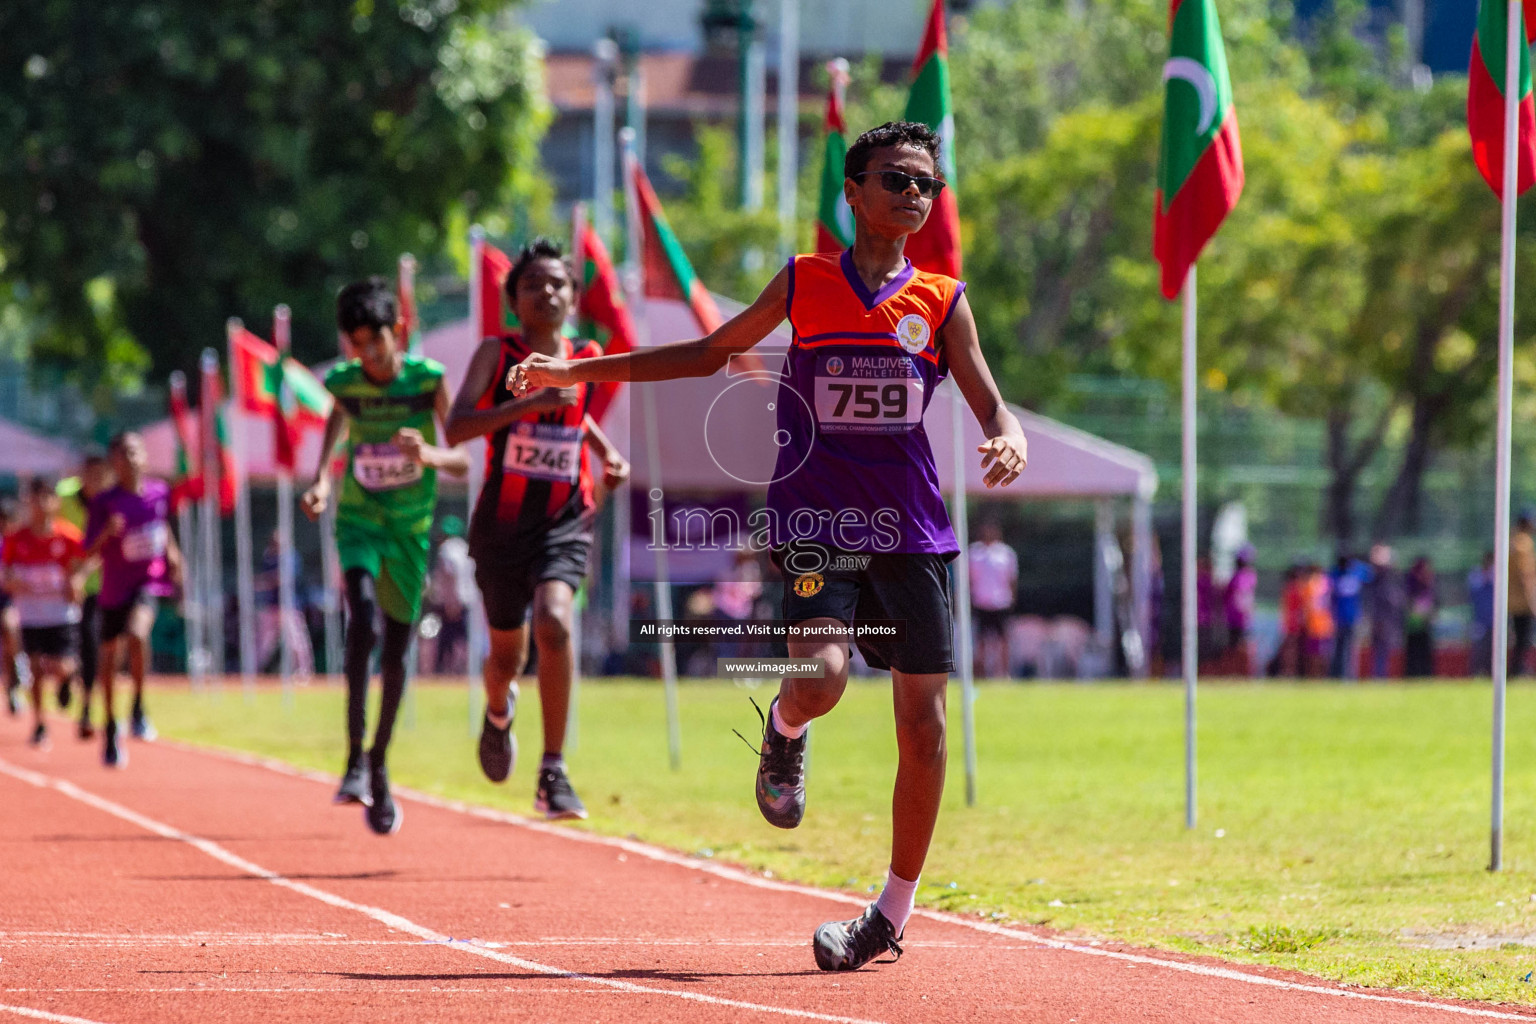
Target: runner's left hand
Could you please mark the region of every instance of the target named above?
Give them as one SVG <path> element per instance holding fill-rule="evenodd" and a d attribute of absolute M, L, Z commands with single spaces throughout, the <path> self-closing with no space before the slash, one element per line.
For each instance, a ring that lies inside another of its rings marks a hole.
<path fill-rule="evenodd" d="M 986 487 L 1005 486 L 1013 482 L 1027 465 L 1027 442 L 1022 435 L 1000 435 L 977 447 L 982 456 L 981 466 L 986 472 L 984 482 Z"/>
<path fill-rule="evenodd" d="M 420 431 L 414 428 L 405 427 L 397 431 L 392 440 L 394 445 L 405 457 L 418 464 L 424 464 L 426 443 Z"/>
<path fill-rule="evenodd" d="M 616 452 L 606 458 L 604 464 L 604 483 L 607 488 L 614 489 L 624 484 L 629 478 L 631 469 L 630 464 Z"/>

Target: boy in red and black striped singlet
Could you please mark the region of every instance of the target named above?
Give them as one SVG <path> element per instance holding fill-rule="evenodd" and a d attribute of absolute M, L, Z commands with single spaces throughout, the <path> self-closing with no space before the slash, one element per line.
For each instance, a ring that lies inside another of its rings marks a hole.
<path fill-rule="evenodd" d="M 567 339 L 561 331 L 574 306 L 576 283 L 559 247 L 541 238 L 522 250 L 509 273 L 505 288 L 522 330 L 518 333 L 484 340 L 474 356 L 445 427 L 450 444 L 487 435 L 485 484 L 473 508 L 468 538 L 491 637 L 490 653 L 483 666 L 487 706 L 479 747 L 480 765 L 491 782 L 505 782 L 515 762 L 516 746 L 511 730 L 516 704 L 516 680 L 527 661 L 529 610 L 536 644 L 544 747 L 535 792 L 535 809 L 550 818 L 586 818 L 586 810 L 570 783 L 562 756 L 574 658 L 571 629 L 574 596 L 586 574 L 597 496 L 590 452 L 599 456 L 607 488 L 626 482 L 630 466 L 587 414 L 592 390 L 584 385 L 514 396 L 508 386 L 510 371 L 533 353 L 580 361 L 603 354 L 596 342 Z"/>

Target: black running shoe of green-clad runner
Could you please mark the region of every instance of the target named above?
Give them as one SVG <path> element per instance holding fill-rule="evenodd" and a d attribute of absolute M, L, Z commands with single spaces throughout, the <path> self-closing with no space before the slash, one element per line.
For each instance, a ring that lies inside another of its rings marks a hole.
<path fill-rule="evenodd" d="M 548 820 L 571 819 L 585 819 L 588 815 L 586 808 L 575 792 L 563 767 L 557 766 L 546 766 L 540 768 L 534 804 L 535 810 L 543 814 Z"/>
<path fill-rule="evenodd" d="M 40 722 L 35 726 L 30 739 L 30 744 L 35 748 L 41 750 L 47 750 L 50 746 L 46 724 Z"/>
<path fill-rule="evenodd" d="M 385 766 L 381 763 L 369 765 L 369 780 L 371 803 L 365 808 L 365 818 L 370 828 L 379 835 L 390 835 L 398 832 L 403 821 L 403 811 L 393 799 Z"/>
<path fill-rule="evenodd" d="M 895 959 L 880 963 L 895 963 L 903 953 L 892 926 L 875 904 L 871 904 L 860 917 L 847 921 L 823 923 L 816 931 L 813 939 L 813 950 L 818 967 L 825 971 L 846 971 L 857 970 L 887 952 L 894 952 Z"/>
<path fill-rule="evenodd" d="M 489 712 L 484 717 L 479 742 L 478 753 L 479 763 L 486 778 L 495 783 L 504 782 L 510 775 L 516 762 L 517 744 L 512 729 L 516 713 L 517 693 L 511 690 L 507 700 L 507 723 L 499 728 L 491 720 Z"/>
<path fill-rule="evenodd" d="M 72 699 L 72 682 L 70 677 L 65 677 L 59 682 L 57 692 L 57 699 L 58 705 L 61 710 L 67 710 L 70 706 Z"/>
<path fill-rule="evenodd" d="M 340 785 L 333 799 L 333 804 L 360 804 L 365 806 L 372 802 L 369 785 L 367 756 L 364 752 L 350 756 Z"/>

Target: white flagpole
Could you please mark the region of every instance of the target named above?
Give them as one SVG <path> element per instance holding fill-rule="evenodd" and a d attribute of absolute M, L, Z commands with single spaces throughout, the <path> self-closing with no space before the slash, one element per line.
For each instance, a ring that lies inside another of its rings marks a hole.
<path fill-rule="evenodd" d="M 777 193 L 780 236 L 780 261 L 786 261 L 794 254 L 796 242 L 796 204 L 798 179 L 798 126 L 799 0 L 780 0 L 777 130 L 778 134 Z"/>
<path fill-rule="evenodd" d="M 200 408 L 202 433 L 201 450 L 204 478 L 204 493 L 200 518 L 202 555 L 204 563 L 202 605 L 205 612 L 205 632 L 209 653 L 209 668 L 215 694 L 221 691 L 225 669 L 224 626 L 224 600 L 220 546 L 221 515 L 219 506 L 221 489 L 217 434 L 218 407 L 212 399 L 218 390 L 219 369 L 217 352 L 211 348 L 205 348 L 201 356 Z"/>
<path fill-rule="evenodd" d="M 1505 757 L 1505 704 L 1506 700 L 1511 468 L 1513 336 L 1516 204 L 1518 183 L 1518 113 L 1521 47 L 1524 43 L 1521 0 L 1510 0 L 1507 13 L 1502 195 L 1502 224 L 1500 276 L 1498 413 L 1496 471 L 1495 583 L 1492 664 L 1493 710 L 1491 826 L 1489 871 L 1502 870 Z"/>
<path fill-rule="evenodd" d="M 954 591 L 957 650 L 962 686 L 962 713 L 967 806 L 974 806 L 977 798 L 977 760 L 974 713 L 975 696 L 970 595 L 968 515 L 966 501 L 966 460 L 969 456 L 964 439 L 964 398 L 957 384 L 951 390 L 950 400 L 953 459 L 953 524 L 960 552 L 955 562 Z"/>
<path fill-rule="evenodd" d="M 277 508 L 280 663 L 281 690 L 285 706 L 292 706 L 295 657 L 290 630 L 297 613 L 295 595 L 296 583 L 294 571 L 294 517 L 293 475 L 291 469 L 278 464 L 276 484 Z M 279 365 L 277 403 L 286 422 L 290 411 L 287 406 L 288 389 L 282 367 L 289 356 L 291 345 L 291 312 L 287 304 L 279 304 L 274 311 L 273 340 L 278 353 Z"/>
<path fill-rule="evenodd" d="M 623 155 L 622 165 L 624 177 L 627 233 L 625 282 L 638 333 L 637 344 L 642 347 L 650 345 L 643 284 L 643 263 L 639 251 L 643 238 L 635 176 L 639 161 L 634 149 L 635 133 L 626 127 L 619 134 Z M 648 471 L 648 494 L 652 518 L 665 523 L 658 420 L 655 405 L 654 385 L 642 385 L 634 388 L 642 404 Z M 670 764 L 675 771 L 681 768 L 681 736 L 679 720 L 675 645 L 662 641 L 659 645 L 666 707 Z M 663 544 L 654 549 L 655 579 L 654 587 L 656 619 L 669 620 L 673 617 L 666 549 Z"/>
<path fill-rule="evenodd" d="M 613 144 L 615 125 L 614 94 L 614 79 L 618 48 L 613 39 L 605 37 L 594 42 L 594 109 L 593 183 L 594 193 L 593 216 L 595 230 L 610 246 L 614 237 L 613 230 L 614 155 Z"/>
<path fill-rule="evenodd" d="M 254 699 L 257 667 L 251 511 L 244 432 L 234 421 L 241 411 L 241 383 L 234 376 L 239 363 L 236 357 L 236 336 L 243 327 L 239 318 L 231 318 L 227 323 L 227 357 L 231 372 L 231 450 L 235 476 L 236 509 L 235 534 L 237 554 L 237 600 L 239 629 L 239 656 L 243 690 L 247 699 Z"/>
<path fill-rule="evenodd" d="M 470 735 L 478 735 L 480 730 L 483 659 L 482 655 L 487 639 L 487 628 L 478 591 L 474 606 L 465 611 L 468 616 L 466 664 L 467 668 L 467 710 Z M 485 234 L 484 229 L 477 224 L 470 227 L 469 316 L 473 346 L 478 346 L 485 336 L 487 325 L 482 323 L 481 304 L 481 271 Z M 471 445 L 467 485 L 467 522 L 472 522 L 476 502 L 484 483 L 484 466 Z"/>
<path fill-rule="evenodd" d="M 1196 801 L 1197 769 L 1196 744 L 1196 705 L 1198 666 L 1197 598 L 1196 569 L 1198 536 L 1196 426 L 1196 292 L 1197 266 L 1191 263 L 1184 285 L 1182 345 L 1182 515 L 1182 659 L 1185 684 L 1185 723 L 1186 829 L 1194 829 L 1197 820 Z"/>

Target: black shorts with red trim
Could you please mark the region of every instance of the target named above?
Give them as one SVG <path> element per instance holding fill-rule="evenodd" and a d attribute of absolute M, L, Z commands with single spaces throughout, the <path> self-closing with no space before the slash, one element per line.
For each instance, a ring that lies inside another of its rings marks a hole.
<path fill-rule="evenodd" d="M 783 619 L 790 624 L 825 617 L 853 626 L 866 621 L 884 620 L 904 622 L 903 640 L 859 639 L 856 644 L 872 668 L 915 674 L 949 673 L 953 671 L 953 633 L 948 564 L 953 554 L 845 551 L 810 541 L 799 541 L 773 549 L 771 557 L 784 576 Z"/>

